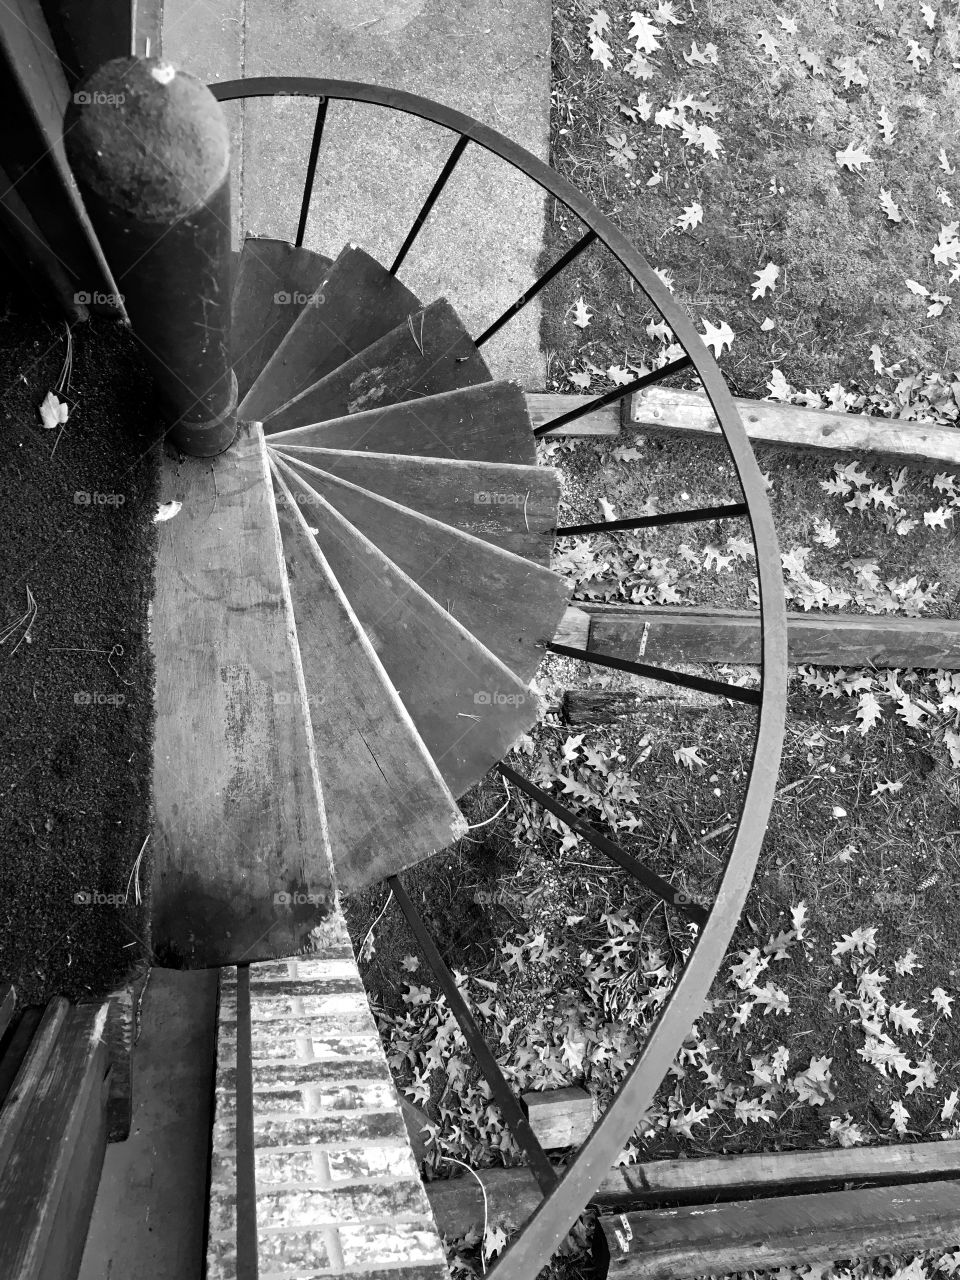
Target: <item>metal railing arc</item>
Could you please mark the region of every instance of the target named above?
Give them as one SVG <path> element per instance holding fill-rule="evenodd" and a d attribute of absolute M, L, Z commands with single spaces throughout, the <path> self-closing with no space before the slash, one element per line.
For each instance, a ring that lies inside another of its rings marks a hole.
<path fill-rule="evenodd" d="M 774 795 L 783 735 L 786 698 L 786 613 L 777 541 L 764 483 L 730 393 L 714 360 L 660 278 L 617 228 L 562 176 L 518 144 L 461 112 L 405 91 L 350 81 L 303 77 L 263 77 L 210 84 L 211 91 L 221 102 L 287 96 L 319 99 L 295 243 L 303 244 L 329 103 L 362 103 L 402 112 L 444 127 L 455 136 L 453 148 L 389 269 L 398 272 L 469 143 L 474 143 L 521 172 L 574 214 L 586 228 L 581 238 L 474 340 L 478 346 L 487 341 L 590 245 L 599 242 L 611 253 L 671 328 L 684 355 L 537 427 L 538 439 L 588 413 L 688 369 L 696 373 L 712 407 L 743 492 L 743 500 L 695 510 L 556 528 L 559 537 L 744 516 L 749 520 L 756 558 L 761 630 L 761 686 L 756 690 L 556 644 L 546 646 L 554 653 L 688 687 L 756 706 L 756 730 L 743 802 L 714 902 L 707 908 L 691 901 L 579 817 L 502 762 L 499 772 L 619 864 L 647 888 L 700 926 L 684 968 L 616 1096 L 559 1179 L 536 1138 L 414 905 L 396 876 L 387 881 L 426 955 L 503 1112 L 545 1195 L 539 1206 L 488 1274 L 491 1280 L 531 1280 L 550 1259 L 606 1175 L 668 1071 L 700 1009 L 741 914 L 753 876 Z"/>

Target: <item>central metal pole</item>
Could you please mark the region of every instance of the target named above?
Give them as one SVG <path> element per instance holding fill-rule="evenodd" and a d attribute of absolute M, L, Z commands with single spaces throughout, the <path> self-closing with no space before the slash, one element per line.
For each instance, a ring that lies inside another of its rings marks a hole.
<path fill-rule="evenodd" d="M 237 384 L 229 361 L 231 252 L 229 129 L 221 106 L 201 81 L 157 59 L 119 58 L 106 63 L 78 87 L 64 119 L 66 153 L 137 338 L 142 342 L 173 420 L 169 437 L 184 453 L 210 457 L 226 450 L 236 436 Z"/>

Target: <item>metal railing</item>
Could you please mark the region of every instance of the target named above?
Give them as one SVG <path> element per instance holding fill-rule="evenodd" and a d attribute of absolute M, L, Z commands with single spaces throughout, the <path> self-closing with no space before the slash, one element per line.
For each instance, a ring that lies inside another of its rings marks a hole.
<path fill-rule="evenodd" d="M 455 136 L 454 146 L 390 267 L 391 275 L 400 269 L 469 143 L 484 149 L 520 171 L 574 214 L 586 228 L 580 239 L 473 340 L 479 347 L 517 315 L 546 285 L 596 241 L 605 246 L 671 328 L 685 355 L 542 424 L 534 433 L 539 438 L 599 408 L 684 371 L 695 371 L 713 408 L 742 490 L 744 500 L 691 510 L 556 528 L 559 537 L 637 529 L 746 516 L 750 523 L 756 557 L 762 639 L 761 687 L 757 690 L 553 643 L 546 646 L 550 652 L 756 706 L 756 732 L 743 805 L 717 893 L 710 908 L 694 903 L 579 816 L 502 762 L 499 773 L 700 928 L 683 970 L 620 1089 L 562 1176 L 555 1170 L 533 1132 L 452 975 L 398 877 L 387 882 L 422 949 L 507 1122 L 543 1192 L 544 1199 L 488 1275 L 497 1280 L 532 1280 L 555 1252 L 613 1164 L 668 1071 L 702 1005 L 741 914 L 763 840 L 779 767 L 786 701 L 786 613 L 777 541 L 761 475 L 724 379 L 689 319 L 672 300 L 669 290 L 621 232 L 563 177 L 518 145 L 465 114 L 404 91 L 360 83 L 301 77 L 267 77 L 211 84 L 211 91 L 222 102 L 281 96 L 318 98 L 295 244 L 303 245 L 329 104 L 337 101 L 369 104 L 412 115 L 444 127 Z"/>

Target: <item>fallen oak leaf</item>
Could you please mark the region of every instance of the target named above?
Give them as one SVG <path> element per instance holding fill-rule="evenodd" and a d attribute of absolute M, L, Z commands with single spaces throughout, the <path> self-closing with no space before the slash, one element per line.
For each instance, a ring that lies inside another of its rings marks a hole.
<path fill-rule="evenodd" d="M 895 125 L 887 110 L 886 106 L 881 106 L 877 119 L 878 124 L 883 134 L 883 138 L 886 145 L 891 145 L 896 132 Z"/>
<path fill-rule="evenodd" d="M 699 64 L 704 65 L 716 65 L 718 61 L 718 51 L 713 43 L 706 44 L 703 50 L 699 50 L 696 41 L 692 41 L 691 51 L 682 55 L 685 62 L 689 65 Z"/>
<path fill-rule="evenodd" d="M 844 150 L 835 152 L 837 163 L 852 172 L 862 173 L 862 165 L 874 163 L 872 159 L 862 148 L 851 143 Z"/>
<path fill-rule="evenodd" d="M 774 289 L 775 284 L 780 274 L 780 267 L 770 262 L 763 269 L 755 273 L 756 277 L 752 299 L 755 300 L 763 297 Z"/>
<path fill-rule="evenodd" d="M 890 191 L 882 188 L 881 187 L 879 195 L 879 202 L 881 207 L 889 220 L 896 223 L 902 222 L 902 217 L 899 208 L 893 199 Z"/>
<path fill-rule="evenodd" d="M 826 74 L 823 62 L 819 54 L 815 51 L 805 47 L 801 47 L 798 56 L 801 63 L 808 67 L 814 77 L 818 75 L 823 76 Z"/>
<path fill-rule="evenodd" d="M 574 305 L 574 315 L 573 322 L 577 327 L 586 328 L 591 322 L 592 314 L 588 309 L 581 294 L 581 296 Z"/>
<path fill-rule="evenodd" d="M 677 218 L 676 223 L 679 230 L 688 230 L 692 229 L 701 223 L 703 218 L 703 209 L 699 202 L 695 202 L 689 206 L 684 208 L 682 214 Z"/>
<path fill-rule="evenodd" d="M 721 322 L 720 326 L 714 326 L 704 317 L 700 317 L 705 326 L 705 331 L 700 335 L 706 345 L 712 349 L 715 357 L 719 357 L 724 347 L 731 347 L 735 336 L 734 332 L 726 322 Z"/>

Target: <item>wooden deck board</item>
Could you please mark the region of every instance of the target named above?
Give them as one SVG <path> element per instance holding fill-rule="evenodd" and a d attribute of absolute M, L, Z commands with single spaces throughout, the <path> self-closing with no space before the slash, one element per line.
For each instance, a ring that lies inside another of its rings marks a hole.
<path fill-rule="evenodd" d="M 58 1009 L 56 1018 L 43 1024 L 47 1033 L 25 1062 L 17 1087 L 25 1086 L 27 1099 L 16 1111 L 16 1122 L 4 1135 L 0 1160 L 0 1275 L 29 1280 L 52 1280 L 77 1274 L 105 1150 L 109 1058 L 101 1036 L 108 1012 L 105 1006 Z"/>
<path fill-rule="evenodd" d="M 333 889 L 294 625 L 263 438 L 256 424 L 245 424 L 231 450 L 213 459 L 178 458 L 167 449 L 162 468 L 161 501 L 182 501 L 181 511 L 160 526 L 151 638 L 156 664 L 156 727 L 154 752 L 153 947 L 160 963 L 173 967 L 204 967 L 294 954 L 308 931 L 325 916 Z M 298 895 L 298 901 L 274 901 L 277 894 Z"/>
<path fill-rule="evenodd" d="M 525 682 L 532 680 L 562 614 L 569 594 L 569 586 L 549 569 L 478 538 L 332 476 L 312 472 L 304 476 L 312 491 L 320 494 L 422 588 Z M 310 503 L 298 503 L 309 524 Z M 310 497 L 300 489 L 300 497 Z"/>
<path fill-rule="evenodd" d="M 232 302 L 231 355 L 241 401 L 297 318 L 300 308 L 290 300 L 295 295 L 310 295 L 319 287 L 332 264 L 329 258 L 280 240 L 247 237 L 238 256 Z"/>
<path fill-rule="evenodd" d="M 302 445 L 379 452 L 529 465 L 536 465 L 536 448 L 524 393 L 512 382 L 493 382 L 467 387 L 323 422 L 272 434 L 269 441 L 277 446 Z"/>
<path fill-rule="evenodd" d="M 379 407 L 492 381 L 491 374 L 455 311 L 445 299 L 440 299 L 413 315 L 297 396 L 263 419 L 267 434 L 306 424 L 337 418 Z"/>
<path fill-rule="evenodd" d="M 492 543 L 538 564 L 548 565 L 554 541 L 552 530 L 556 525 L 560 483 L 556 472 L 547 467 L 518 467 L 505 465 L 298 447 L 280 451 L 310 485 L 315 469 L 349 482 L 435 520 Z"/>
<path fill-rule="evenodd" d="M 421 302 L 378 262 L 357 246 L 348 245 L 341 251 L 324 280 L 317 302 L 301 307 L 292 325 L 240 406 L 245 418 L 266 420 L 272 411 L 356 356 L 421 308 Z"/>
<path fill-rule="evenodd" d="M 275 476 L 278 513 L 304 671 L 335 872 L 339 887 L 350 892 L 411 867 L 459 838 L 467 826 L 413 724 L 306 528 L 303 512 L 282 476 Z"/>
<path fill-rule="evenodd" d="M 351 526 L 318 494 L 310 505 L 308 522 L 316 531 L 317 542 L 336 579 L 372 643 L 386 671 L 453 795 L 458 797 L 504 755 L 536 716 L 530 689 L 464 629 L 375 546 Z M 278 459 L 281 474 L 294 486 L 299 482 L 297 473 Z"/>

